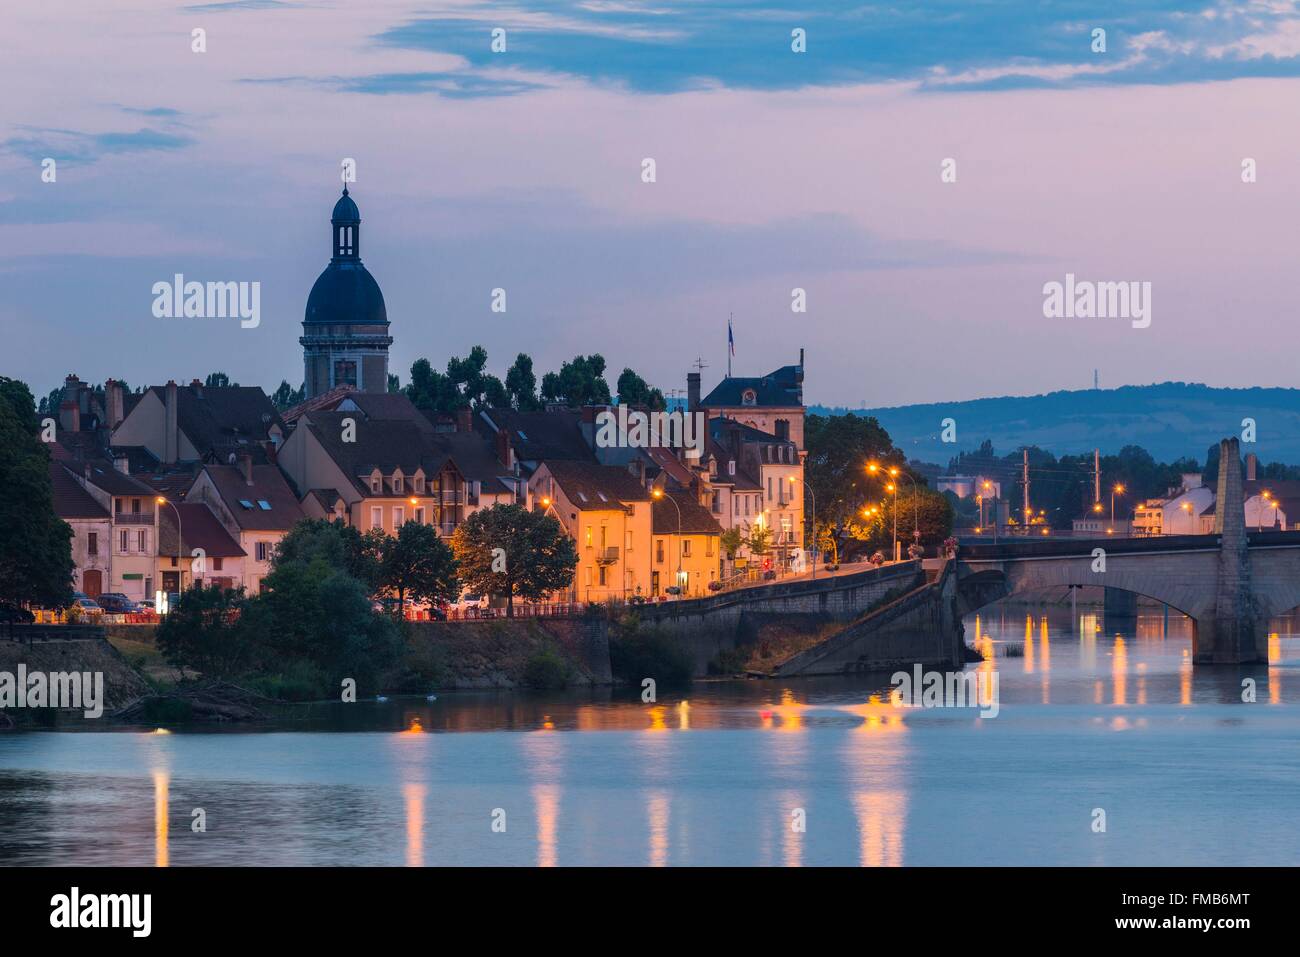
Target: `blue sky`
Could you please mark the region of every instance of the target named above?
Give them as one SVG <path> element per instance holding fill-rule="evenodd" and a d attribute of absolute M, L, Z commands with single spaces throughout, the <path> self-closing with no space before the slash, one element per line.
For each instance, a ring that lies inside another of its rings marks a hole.
<path fill-rule="evenodd" d="M 142 384 L 187 379 L 220 368 L 244 383 L 300 382 L 299 327 L 308 290 L 328 257 L 328 221 L 343 156 L 357 159 L 364 257 L 387 297 L 398 374 L 423 355 L 438 365 L 482 342 L 498 373 L 522 350 L 546 371 L 578 352 L 602 351 L 615 371 L 630 364 L 665 389 L 680 388 L 692 359 L 705 359 L 707 380 L 725 367 L 726 316 L 736 314 L 737 373 L 760 374 L 808 353 L 810 400 L 872 406 L 1090 386 L 1094 366 L 1108 385 L 1178 379 L 1228 385 L 1292 384 L 1286 329 L 1294 309 L 1293 214 L 1300 197 L 1300 135 L 1292 121 L 1300 85 L 1300 13 L 1294 3 L 916 3 L 795 5 L 732 2 L 441 3 L 245 2 L 179 5 L 133 0 L 107 7 L 86 1 L 63 11 L 17 7 L 0 42 L 0 74 L 14 91 L 0 124 L 0 318 L 7 347 L 0 369 L 45 392 L 69 372 Z M 152 318 L 150 287 L 180 272 L 193 279 L 261 281 L 264 319 L 259 329 Z M 1044 319 L 1041 287 L 1069 272 L 1094 279 L 1153 282 L 1153 326 Z M 507 315 L 487 310 L 494 287 L 508 289 Z M 793 287 L 807 290 L 809 313 L 790 313 Z M 958 182 L 941 183 L 940 162 L 956 159 Z M 57 159 L 57 182 L 40 181 L 43 158 Z M 1241 182 L 1241 162 L 1258 161 L 1258 183 Z M 490 52 L 492 29 L 506 29 L 507 52 Z M 643 158 L 656 159 L 657 183 L 640 181 Z M 192 29 L 207 30 L 207 52 L 190 51 Z M 790 51 L 794 28 L 807 30 L 807 53 Z M 1106 29 L 1106 52 L 1090 49 L 1096 27 Z"/>

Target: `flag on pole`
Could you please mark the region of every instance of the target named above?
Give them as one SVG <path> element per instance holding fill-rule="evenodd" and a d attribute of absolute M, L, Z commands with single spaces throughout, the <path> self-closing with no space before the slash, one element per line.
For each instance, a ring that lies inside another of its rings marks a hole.
<path fill-rule="evenodd" d="M 735 354 L 735 350 L 734 337 L 732 329 L 732 321 L 729 315 L 728 328 L 728 336 L 729 354 L 733 357 Z"/>

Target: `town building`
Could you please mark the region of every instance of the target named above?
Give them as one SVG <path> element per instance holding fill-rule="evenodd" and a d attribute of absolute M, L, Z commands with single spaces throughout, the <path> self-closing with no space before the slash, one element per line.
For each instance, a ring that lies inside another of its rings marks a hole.
<path fill-rule="evenodd" d="M 777 441 L 791 441 L 801 453 L 804 449 L 804 409 L 802 391 L 804 376 L 804 354 L 801 348 L 798 364 L 782 367 L 762 377 L 736 377 L 728 375 L 706 396 L 700 398 L 700 373 L 688 373 L 688 409 L 702 409 L 709 418 L 726 418 L 775 437 Z"/>
<path fill-rule="evenodd" d="M 205 465 L 187 494 L 186 502 L 206 505 L 245 555 L 240 565 L 241 576 L 239 582 L 249 595 L 262 591 L 262 582 L 270 572 L 276 548 L 281 540 L 305 515 L 296 495 L 277 466 L 269 464 L 254 464 L 251 455 L 243 455 L 236 465 Z"/>
<path fill-rule="evenodd" d="M 161 590 L 170 595 L 195 586 L 231 588 L 243 587 L 245 552 L 204 503 L 159 503 L 159 539 L 155 578 Z"/>
<path fill-rule="evenodd" d="M 530 501 L 557 519 L 575 543 L 579 559 L 568 597 L 570 601 L 585 602 L 626 601 L 638 596 L 648 598 L 655 594 L 651 574 L 651 494 L 626 468 L 579 461 L 547 460 L 540 463 L 528 481 Z"/>
<path fill-rule="evenodd" d="M 700 597 L 708 593 L 708 585 L 720 579 L 720 525 L 708 508 L 703 507 L 691 491 L 666 489 L 652 497 L 653 556 L 650 591 L 653 596 L 663 596 L 669 586 L 677 586 L 681 597 Z"/>
<path fill-rule="evenodd" d="M 382 291 L 360 259 L 360 214 L 346 186 L 331 215 L 332 257 L 308 295 L 300 344 L 303 348 L 305 393 L 308 400 L 345 384 L 371 394 L 388 392 L 388 356 L 392 340 Z"/>
<path fill-rule="evenodd" d="M 111 579 L 112 520 L 108 509 L 93 497 L 62 463 L 55 461 L 49 464 L 55 514 L 71 526 L 73 533 L 71 545 L 74 568 L 74 588 L 92 599 L 107 591 Z"/>

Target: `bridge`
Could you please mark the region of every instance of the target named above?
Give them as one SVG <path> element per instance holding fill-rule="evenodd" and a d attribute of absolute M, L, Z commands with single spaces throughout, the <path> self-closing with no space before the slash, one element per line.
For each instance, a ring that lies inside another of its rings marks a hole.
<path fill-rule="evenodd" d="M 1153 599 L 1187 615 L 1193 622 L 1193 662 L 1200 664 L 1234 664 L 1267 662 L 1267 620 L 1300 606 L 1300 532 L 1248 532 L 1245 525 L 1239 443 L 1236 438 L 1221 441 L 1214 534 L 1128 539 L 1014 541 L 992 545 L 963 546 L 957 559 L 958 610 L 962 616 L 997 600 L 1065 586 L 1103 587 Z"/>

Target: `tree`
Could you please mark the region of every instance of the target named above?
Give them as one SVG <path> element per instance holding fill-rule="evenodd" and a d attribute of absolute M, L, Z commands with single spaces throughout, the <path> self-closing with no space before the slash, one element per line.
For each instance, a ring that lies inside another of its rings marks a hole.
<path fill-rule="evenodd" d="M 277 561 L 273 570 L 263 581 L 264 591 L 249 600 L 240 619 L 256 642 L 257 668 L 263 672 L 283 669 L 292 663 L 305 662 L 320 676 L 320 686 L 337 692 L 343 679 L 354 678 L 359 688 L 375 686 L 380 675 L 398 661 L 403 647 L 403 634 L 391 617 L 373 611 L 369 587 L 343 570 L 329 564 L 321 554 L 309 561 Z"/>
<path fill-rule="evenodd" d="M 745 543 L 754 556 L 761 557 L 765 555 L 770 551 L 772 536 L 771 531 L 763 526 L 755 526 Z"/>
<path fill-rule="evenodd" d="M 156 629 L 155 642 L 167 661 L 177 668 L 191 668 L 208 677 L 230 678 L 242 674 L 252 663 L 253 648 L 248 628 L 241 618 L 246 602 L 241 591 L 214 586 L 189 588 L 183 591 Z"/>
<path fill-rule="evenodd" d="M 514 597 L 538 601 L 548 593 L 568 587 L 572 582 L 578 558 L 574 544 L 556 519 L 541 512 L 530 511 L 520 505 L 496 505 L 491 508 L 477 511 L 458 527 L 452 536 L 452 548 L 459 566 L 460 579 L 470 590 L 507 597 L 507 617 L 513 617 Z"/>
<path fill-rule="evenodd" d="M 54 514 L 49 451 L 41 441 L 33 396 L 22 381 L 0 377 L 0 477 L 5 493 L 0 499 L 0 601 L 64 607 L 71 603 L 74 566 L 71 550 L 72 528 Z"/>
<path fill-rule="evenodd" d="M 420 357 L 413 364 L 410 371 L 410 379 L 403 391 L 416 407 L 424 410 L 438 412 L 452 412 L 460 405 L 460 397 L 455 383 L 447 376 L 433 369 L 428 360 Z"/>
<path fill-rule="evenodd" d="M 355 527 L 345 525 L 341 520 L 306 519 L 299 522 L 280 540 L 272 559 L 273 569 L 292 563 L 307 564 L 318 560 L 355 578 L 371 593 L 378 589 L 381 578 L 379 548 L 385 535 L 381 530 L 375 529 L 363 536 Z"/>
<path fill-rule="evenodd" d="M 805 442 L 808 452 L 805 464 L 805 480 L 815 496 L 817 522 L 811 533 L 815 541 L 822 542 L 829 536 L 835 544 L 830 550 L 839 558 L 840 543 L 869 540 L 872 521 L 861 513 L 868 504 L 880 500 L 881 482 L 866 471 L 867 464 L 875 461 L 885 468 L 896 467 L 905 468 L 904 456 L 894 445 L 888 433 L 874 417 L 849 415 L 808 415 L 805 420 Z"/>
<path fill-rule="evenodd" d="M 223 372 L 214 372 L 207 375 L 205 382 L 205 388 L 238 387 L 239 383 L 232 383 L 228 375 Z"/>
<path fill-rule="evenodd" d="M 294 390 L 286 380 L 282 380 L 280 385 L 271 396 L 271 401 L 278 411 L 282 412 L 305 400 L 305 384 Z"/>
<path fill-rule="evenodd" d="M 719 537 L 720 547 L 727 555 L 734 559 L 736 553 L 746 542 L 744 535 L 739 528 L 733 527 L 724 530 Z"/>
<path fill-rule="evenodd" d="M 512 407 L 520 411 L 536 411 L 542 407 L 536 393 L 536 377 L 533 370 L 533 361 L 530 356 L 520 352 L 506 375 L 504 385 Z"/>
<path fill-rule="evenodd" d="M 587 356 L 577 355 L 572 361 L 563 363 L 558 373 L 547 373 L 542 379 L 541 399 L 548 402 L 561 402 L 572 408 L 594 404 L 608 404 L 611 400 L 610 388 L 603 376 L 606 366 L 605 358 L 597 353 Z"/>
<path fill-rule="evenodd" d="M 391 394 L 402 393 L 399 376 L 394 373 L 389 373 L 387 379 L 387 392 Z"/>
<path fill-rule="evenodd" d="M 459 593 L 455 559 L 449 546 L 438 535 L 434 526 L 405 521 L 399 528 L 396 536 L 384 536 L 380 546 L 379 569 L 379 586 L 396 595 L 402 610 L 408 597 L 413 601 L 435 604 L 455 599 Z"/>
<path fill-rule="evenodd" d="M 625 367 L 617 380 L 618 402 L 623 404 L 646 407 L 652 410 L 662 410 L 667 407 L 662 391 L 657 388 L 651 388 L 634 370 Z"/>

